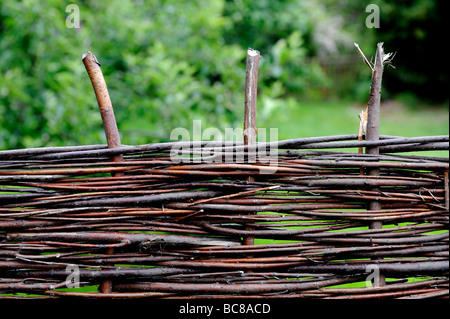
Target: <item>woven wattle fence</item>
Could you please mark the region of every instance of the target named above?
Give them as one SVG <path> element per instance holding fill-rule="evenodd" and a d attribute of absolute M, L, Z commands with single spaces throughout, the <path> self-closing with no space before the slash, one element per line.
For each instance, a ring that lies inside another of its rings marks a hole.
<path fill-rule="evenodd" d="M 347 148 L 369 143 L 358 142 L 355 135 L 278 141 L 276 173 L 264 173 L 273 166 L 257 163 L 172 163 L 170 151 L 176 143 L 125 146 L 112 150 L 104 146 L 89 146 L 29 149 L 0 152 L 0 215 L 0 291 L 4 294 L 23 292 L 49 296 L 98 296 L 103 294 L 57 290 L 67 287 L 67 278 L 77 268 L 81 286 L 99 285 L 104 279 L 112 279 L 113 291 L 106 296 L 175 298 L 224 297 L 272 297 L 351 298 L 419 296 L 427 297 L 448 296 L 448 158 L 398 155 L 395 150 L 436 148 L 448 143 L 448 136 L 417 138 L 384 137 L 379 143 L 382 155 L 375 156 L 343 151 Z M 394 281 L 378 287 L 350 288 L 327 288 L 347 283 L 367 281 L 374 268 Z M 380 176 L 375 177 L 360 175 L 360 167 L 380 167 Z M 382 211 L 368 211 L 366 204 L 373 200 L 381 201 Z M 123 162 L 111 163 L 108 158 L 117 152 L 124 155 Z M 254 236 L 256 245 L 242 245 L 243 236 Z M 383 222 L 383 229 L 368 229 L 373 220 Z M 124 172 L 123 176 L 110 176 L 111 172 Z M 114 247 L 113 254 L 105 254 L 105 249 Z M 191 157 L 191 162 L 197 162 L 199 157 Z M 248 176 L 254 176 L 254 181 L 248 182 Z M 227 152 L 235 147 L 226 146 Z"/>
<path fill-rule="evenodd" d="M 0 151 L 0 298 L 56 298 L 73 297 L 96 298 L 407 298 L 448 298 L 449 246 L 448 240 L 449 206 L 448 157 L 430 157 L 419 152 L 433 150 L 449 150 L 449 136 L 435 136 L 411 138 L 382 136 L 377 140 L 360 141 L 356 134 L 298 139 L 256 144 L 231 142 L 180 142 L 127 146 L 117 144 L 40 148 Z M 357 148 L 377 149 L 378 154 L 362 154 Z"/>

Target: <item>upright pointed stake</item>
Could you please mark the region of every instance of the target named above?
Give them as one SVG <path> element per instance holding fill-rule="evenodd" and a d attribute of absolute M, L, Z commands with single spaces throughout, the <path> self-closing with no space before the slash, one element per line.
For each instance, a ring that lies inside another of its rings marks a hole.
<path fill-rule="evenodd" d="M 445 171 L 444 174 L 444 182 L 445 200 L 445 206 L 447 210 L 450 210 L 450 198 L 449 181 L 449 171 Z"/>
<path fill-rule="evenodd" d="M 381 90 L 383 70 L 383 58 L 384 56 L 383 43 L 378 43 L 375 59 L 375 65 L 374 70 L 372 76 L 371 87 L 369 96 L 368 107 L 366 141 L 379 141 L 379 130 L 380 112 Z M 369 154 L 379 154 L 379 147 L 368 147 L 366 151 Z"/>
<path fill-rule="evenodd" d="M 258 67 L 260 55 L 259 51 L 249 48 L 247 52 L 246 67 L 245 94 L 245 104 L 244 127 L 244 144 L 251 146 L 256 145 L 256 111 L 257 99 Z M 254 236 L 244 236 L 243 241 L 244 245 L 254 245 Z M 251 162 L 255 157 L 255 147 L 248 147 L 248 161 Z M 248 180 L 250 182 L 254 181 L 254 177 L 249 177 Z M 252 230 L 252 227 L 246 227 L 246 230 Z"/>
<path fill-rule="evenodd" d="M 366 139 L 368 141 L 378 141 L 379 139 L 380 110 L 381 94 L 382 79 L 383 69 L 383 58 L 384 54 L 383 47 L 383 43 L 379 43 L 377 47 L 374 70 L 372 74 L 371 86 L 369 95 L 367 120 Z M 366 153 L 369 154 L 379 155 L 379 146 L 373 147 L 366 147 Z M 379 168 L 372 168 L 368 170 L 368 175 L 374 176 L 379 175 Z"/>
<path fill-rule="evenodd" d="M 252 145 L 256 144 L 256 116 L 257 94 L 258 67 L 260 55 L 259 51 L 254 50 L 249 48 L 247 52 L 246 67 L 245 95 L 245 108 L 244 131 L 244 145 Z"/>
<path fill-rule="evenodd" d="M 94 54 L 89 51 L 82 56 L 82 60 L 85 66 L 94 89 L 101 115 L 106 136 L 107 142 L 109 148 L 115 148 L 121 146 L 120 137 L 116 122 L 113 108 L 104 78 L 100 66 L 101 66 Z M 114 162 L 119 162 L 123 159 L 122 155 L 117 155 L 110 158 Z"/>
<path fill-rule="evenodd" d="M 384 56 L 383 43 L 379 43 L 376 52 L 374 69 L 372 75 L 371 87 L 369 96 L 367 122 L 366 141 L 378 141 L 379 139 L 380 106 L 381 98 L 381 91 L 383 68 L 383 60 Z M 368 206 L 369 210 L 381 210 L 381 205 L 380 201 L 370 201 Z M 377 155 L 379 154 L 379 146 L 373 147 L 366 147 L 366 153 Z M 371 176 L 378 176 L 380 172 L 378 167 L 367 169 L 367 174 Z M 371 222 L 370 229 L 381 229 L 383 224 L 379 221 Z M 378 282 L 381 286 L 385 284 L 385 280 L 384 275 L 381 274 Z"/>
<path fill-rule="evenodd" d="M 111 101 L 104 77 L 100 67 L 101 66 L 94 54 L 89 51 L 81 57 L 93 86 L 94 91 L 96 96 L 102 119 L 107 142 L 109 148 L 116 148 L 121 146 L 120 138 Z M 106 279 L 100 284 L 99 291 L 102 293 L 108 293 L 112 292 L 112 280 Z M 124 157 L 120 154 L 110 157 L 112 162 L 121 162 Z M 113 249 L 108 247 L 105 254 L 113 254 Z M 123 176 L 122 171 L 117 173 L 112 173 L 112 176 Z"/>

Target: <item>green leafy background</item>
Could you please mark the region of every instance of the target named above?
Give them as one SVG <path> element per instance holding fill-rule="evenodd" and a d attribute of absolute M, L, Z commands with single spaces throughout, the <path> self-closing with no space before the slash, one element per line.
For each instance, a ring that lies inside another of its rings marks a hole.
<path fill-rule="evenodd" d="M 434 67 L 438 59 L 425 59 L 425 46 L 436 39 L 433 31 L 442 27 L 445 10 L 433 0 L 372 1 L 380 6 L 381 24 L 380 29 L 368 29 L 365 25 L 367 3 L 363 1 L 303 0 L 254 1 L 242 0 L 193 0 L 189 1 L 127 0 L 113 1 L 1 0 L 0 8 L 0 149 L 104 143 L 105 139 L 100 116 L 92 87 L 81 59 L 82 54 L 89 50 L 96 55 L 101 64 L 113 104 L 123 144 L 140 144 L 168 140 L 172 128 L 180 127 L 191 128 L 193 119 L 201 119 L 204 127 L 241 127 L 243 118 L 245 66 L 246 49 L 251 47 L 260 51 L 258 110 L 258 126 L 267 125 L 280 128 L 280 138 L 357 132 L 357 115 L 367 99 L 371 75 L 352 45 L 357 41 L 369 57 L 374 54 L 377 41 L 385 41 L 386 51 L 399 51 L 393 64 L 397 67 L 386 72 L 384 98 L 399 101 L 427 121 L 425 114 L 439 114 L 420 133 L 446 134 L 448 123 L 448 76 L 443 68 Z M 68 28 L 65 23 L 71 13 L 65 7 L 73 3 L 80 8 L 80 28 Z M 413 121 L 405 123 L 405 136 L 409 133 L 408 128 L 421 124 Z M 436 51 L 441 49 L 441 41 L 434 43 Z M 397 127 L 400 119 L 386 129 Z M 441 106 L 429 111 L 429 105 Z"/>

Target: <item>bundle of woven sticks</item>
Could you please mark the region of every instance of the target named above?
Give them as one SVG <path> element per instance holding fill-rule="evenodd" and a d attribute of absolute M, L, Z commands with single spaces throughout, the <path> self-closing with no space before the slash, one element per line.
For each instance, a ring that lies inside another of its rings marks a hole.
<path fill-rule="evenodd" d="M 178 142 L 109 148 L 105 145 L 41 148 L 0 151 L 0 298 L 61 298 L 67 297 L 176 298 L 448 298 L 448 230 L 449 214 L 448 157 L 426 156 L 421 151 L 449 151 L 449 136 L 437 136 L 410 138 L 382 136 L 378 142 L 358 141 L 356 135 L 298 139 L 258 144 L 254 147 L 235 142 Z M 357 148 L 379 146 L 380 155 L 359 154 Z M 100 293 L 96 289 L 105 280 L 112 280 L 112 292 Z M 375 274 L 374 269 L 385 278 L 385 283 L 377 285 L 369 281 Z M 379 176 L 361 174 L 362 169 L 379 168 Z M 380 201 L 382 210 L 368 210 L 369 201 Z M 110 156 L 123 154 L 123 162 L 110 162 Z M 244 245 L 244 237 L 253 237 L 254 245 Z M 66 288 L 88 286 L 83 293 Z M 369 226 L 376 220 L 384 226 L 377 229 Z"/>

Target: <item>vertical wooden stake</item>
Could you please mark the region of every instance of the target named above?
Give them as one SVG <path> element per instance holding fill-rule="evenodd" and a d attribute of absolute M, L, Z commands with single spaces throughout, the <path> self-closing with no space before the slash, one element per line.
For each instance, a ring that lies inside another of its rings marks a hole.
<path fill-rule="evenodd" d="M 94 54 L 89 51 L 81 57 L 93 86 L 96 96 L 102 119 L 108 146 L 110 148 L 116 148 L 121 146 L 120 137 L 116 122 L 112 105 L 105 81 L 100 66 L 101 66 Z M 101 293 L 110 293 L 112 290 L 112 280 L 106 278 L 100 285 L 99 289 Z M 110 157 L 112 162 L 121 162 L 124 157 L 120 154 Z M 105 254 L 113 254 L 113 248 L 108 248 Z M 112 173 L 112 176 L 124 176 L 122 172 L 117 173 Z"/>
<path fill-rule="evenodd" d="M 450 210 L 450 199 L 449 182 L 449 171 L 445 171 L 444 174 L 444 181 L 445 199 L 445 206 L 447 210 Z"/>
<path fill-rule="evenodd" d="M 247 52 L 246 67 L 245 95 L 245 107 L 244 130 L 244 145 L 252 145 L 256 144 L 256 116 L 257 94 L 258 65 L 259 63 L 260 53 L 257 51 L 249 48 Z"/>
<path fill-rule="evenodd" d="M 378 141 L 379 139 L 380 106 L 381 96 L 381 89 L 383 69 L 383 57 L 384 59 L 383 43 L 379 43 L 376 52 L 374 69 L 372 75 L 371 87 L 369 96 L 368 107 L 367 124 L 366 141 Z M 368 207 L 369 210 L 381 210 L 381 202 L 374 200 L 376 201 L 370 201 Z M 379 146 L 373 147 L 366 147 L 366 153 L 377 155 L 379 154 Z M 380 172 L 378 167 L 367 169 L 367 174 L 371 176 L 378 176 Z M 371 222 L 370 229 L 381 229 L 383 224 L 379 221 Z M 385 280 L 384 275 L 380 274 L 379 285 L 385 285 Z M 371 189 L 375 191 L 379 189 Z"/>
<path fill-rule="evenodd" d="M 257 95 L 258 63 L 259 65 L 260 52 L 249 48 L 247 52 L 246 67 L 245 94 L 245 105 L 244 128 L 244 144 L 250 146 L 256 145 L 256 115 Z M 255 152 L 256 151 L 255 147 L 248 147 L 248 160 L 249 162 L 256 157 Z M 244 245 L 254 245 L 254 236 L 244 236 L 243 241 Z M 254 178 L 250 176 L 247 181 L 251 182 L 254 181 Z M 252 227 L 246 227 L 245 230 L 252 230 Z"/>
<path fill-rule="evenodd" d="M 116 122 L 112 105 L 105 81 L 100 66 L 101 66 L 94 54 L 89 51 L 83 55 L 82 60 L 85 66 L 93 86 L 95 92 L 103 123 L 106 136 L 107 142 L 109 148 L 115 148 L 121 146 L 119 133 Z M 122 155 L 117 155 L 110 158 L 114 162 L 122 161 L 123 159 Z"/>

